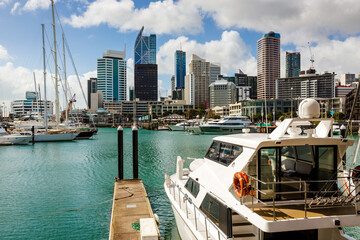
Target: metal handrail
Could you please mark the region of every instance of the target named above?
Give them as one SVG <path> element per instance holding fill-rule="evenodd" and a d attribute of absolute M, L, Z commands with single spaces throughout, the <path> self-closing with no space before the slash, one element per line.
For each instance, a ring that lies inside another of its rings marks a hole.
<path fill-rule="evenodd" d="M 271 195 L 272 199 L 273 221 L 276 221 L 276 210 L 275 212 L 276 203 L 275 199 L 277 195 L 296 194 L 304 194 L 304 218 L 307 218 L 307 213 L 308 209 L 307 202 L 307 192 L 313 192 L 315 191 L 309 191 L 306 184 L 313 183 L 329 183 L 333 184 L 338 182 L 338 180 L 343 178 L 350 179 L 347 177 L 343 177 L 339 176 L 336 180 L 310 180 L 306 181 L 302 180 L 291 181 L 273 182 L 265 182 L 258 179 L 252 176 L 247 175 L 250 179 L 250 186 L 253 191 L 266 195 Z M 281 184 L 299 184 L 299 191 L 276 192 L 276 186 Z M 256 185 L 256 181 L 258 184 L 271 185 L 271 192 L 267 192 L 261 191 Z M 254 198 L 259 202 L 263 202 L 254 194 L 250 194 L 251 198 L 252 211 L 254 212 Z M 334 191 L 329 191 L 325 189 L 317 192 L 324 193 L 334 193 L 334 194 L 338 192 L 338 190 Z M 343 185 L 339 188 L 342 189 Z"/>
<path fill-rule="evenodd" d="M 215 223 L 194 204 L 189 202 L 188 198 L 182 198 L 186 200 L 186 216 L 188 220 L 189 218 L 188 213 L 187 202 L 188 202 L 194 206 L 194 219 L 196 230 L 198 230 L 198 219 L 196 215 L 196 210 L 204 217 L 205 223 L 205 229 L 206 239 L 208 239 L 208 229 L 207 224 L 208 222 L 214 227 L 217 232 L 218 238 L 219 240 L 221 239 L 220 236 L 221 236 L 226 239 L 227 239 L 227 235 L 223 233 Z M 174 181 L 170 179 L 171 183 L 171 184 L 174 188 L 174 200 L 179 203 L 179 207 L 181 208 L 180 202 L 181 202 L 180 196 L 180 192 L 185 196 L 186 193 L 183 192 L 179 185 L 176 185 Z M 176 200 L 175 193 L 175 185 L 178 189 L 179 195 L 178 201 Z M 172 194 L 170 190 L 169 192 L 171 194 Z"/>

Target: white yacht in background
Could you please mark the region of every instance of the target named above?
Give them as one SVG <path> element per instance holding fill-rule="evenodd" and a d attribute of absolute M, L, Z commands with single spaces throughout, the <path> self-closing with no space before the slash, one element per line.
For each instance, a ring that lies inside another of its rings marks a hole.
<path fill-rule="evenodd" d="M 300 105 L 299 113 L 300 119 L 286 119 L 270 134 L 261 133 L 251 134 L 246 129 L 244 134 L 215 137 L 204 158 L 192 160 L 188 169 L 183 168 L 184 161 L 181 157 L 177 158 L 176 174 L 170 176 L 166 173 L 164 187 L 172 207 L 181 239 L 252 240 L 280 240 L 284 239 L 299 240 L 337 240 L 354 239 L 344 233 L 343 227 L 360 226 L 360 201 L 359 173 L 352 169 L 346 170 L 342 160 L 348 147 L 354 144 L 354 140 L 332 137 L 332 127 L 333 119 L 319 119 L 320 107 L 316 100 L 306 99 Z M 309 122 L 319 123 L 315 128 L 304 130 L 305 136 L 301 128 L 302 123 L 309 126 Z M 346 178 L 343 173 L 348 171 L 352 177 Z"/>
<path fill-rule="evenodd" d="M 32 137 L 30 136 L 24 136 L 16 134 L 11 134 L 7 133 L 0 125 L 0 145 L 11 145 L 28 144 L 32 139 Z"/>
<path fill-rule="evenodd" d="M 250 133 L 257 132 L 257 128 L 250 126 L 251 122 L 248 117 L 244 116 L 227 116 L 229 117 L 224 117 L 224 118 L 217 122 L 209 122 L 205 124 L 199 126 L 199 128 L 202 134 L 227 134 L 242 133 L 244 128 L 245 129 L 249 129 Z"/>
<path fill-rule="evenodd" d="M 189 129 L 189 127 L 199 126 L 199 122 L 191 120 L 190 121 L 186 121 L 179 123 L 175 125 L 169 125 L 168 127 L 173 131 L 185 131 Z"/>

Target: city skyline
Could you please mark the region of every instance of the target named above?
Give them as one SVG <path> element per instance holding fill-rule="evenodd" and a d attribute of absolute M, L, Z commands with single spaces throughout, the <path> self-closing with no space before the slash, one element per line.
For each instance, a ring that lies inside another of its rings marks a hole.
<path fill-rule="evenodd" d="M 354 52 L 360 45 L 360 30 L 356 23 L 360 18 L 357 13 L 360 8 L 360 4 L 354 1 L 341 4 L 335 1 L 328 1 L 325 9 L 322 4 L 309 1 L 298 3 L 291 3 L 287 1 L 266 4 L 255 1 L 250 3 L 229 0 L 222 3 L 221 8 L 212 1 L 198 1 L 194 3 L 188 0 L 170 1 L 134 1 L 128 0 L 76 1 L 58 0 L 56 4 L 56 11 L 62 21 L 64 30 L 74 58 L 84 89 L 86 85 L 86 80 L 96 76 L 96 60 L 105 49 L 122 50 L 126 44 L 128 67 L 128 86 L 133 86 L 134 58 L 133 52 L 135 39 L 141 26 L 145 25 L 145 34 L 157 34 L 157 59 L 159 75 L 159 89 L 162 95 L 171 88 L 170 79 L 174 72 L 174 52 L 181 47 L 187 54 L 187 63 L 193 53 L 208 61 L 221 63 L 222 75 L 233 75 L 239 68 L 249 75 L 256 75 L 256 42 L 265 33 L 272 31 L 281 33 L 281 77 L 285 77 L 285 51 L 300 52 L 302 71 L 310 66 L 310 55 L 307 43 L 311 42 L 312 50 L 315 57 L 314 67 L 320 72 L 327 71 L 336 73 L 339 79 L 340 74 L 349 72 L 357 74 L 359 70 L 356 64 L 360 59 Z M 29 0 L 21 3 L 13 0 L 0 0 L 0 25 L 2 33 L 0 40 L 0 103 L 22 98 L 25 91 L 34 89 L 32 72 L 36 73 L 38 82 L 42 82 L 41 42 L 41 23 L 45 23 L 48 38 L 51 42 L 51 21 L 50 0 Z M 69 82 L 77 94 L 80 107 L 83 101 L 74 72 L 68 60 Z M 48 76 L 48 86 L 49 100 L 53 100 L 52 81 Z M 335 17 L 332 13 L 335 9 L 342 17 Z M 59 44 L 61 33 L 57 32 Z M 258 18 L 257 10 L 263 14 Z M 304 4 L 312 7 L 304 8 Z M 51 51 L 47 50 L 47 56 Z"/>

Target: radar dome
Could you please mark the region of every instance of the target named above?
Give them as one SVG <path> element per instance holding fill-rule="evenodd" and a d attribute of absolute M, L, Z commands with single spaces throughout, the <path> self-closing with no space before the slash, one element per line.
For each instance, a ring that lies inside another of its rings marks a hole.
<path fill-rule="evenodd" d="M 320 104 L 314 99 L 312 99 L 308 98 L 310 99 L 305 99 L 300 103 L 299 108 L 299 116 L 301 119 L 310 118 L 318 118 L 320 115 Z"/>

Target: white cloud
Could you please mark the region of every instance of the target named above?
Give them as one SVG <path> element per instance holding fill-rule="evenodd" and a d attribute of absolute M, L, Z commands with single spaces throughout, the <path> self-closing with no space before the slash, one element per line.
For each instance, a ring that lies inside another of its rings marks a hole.
<path fill-rule="evenodd" d="M 345 73 L 356 73 L 356 74 L 360 71 L 359 67 L 360 57 L 360 53 L 355 50 L 360 49 L 360 37 L 350 37 L 343 41 L 337 40 L 329 40 L 323 41 L 317 45 L 312 47 L 312 52 L 315 60 L 314 65 L 315 69 L 319 72 L 327 71 L 334 72 L 339 75 Z M 311 64 L 310 61 L 310 54 L 309 50 L 307 46 L 297 47 L 297 51 L 301 51 L 301 59 L 302 69 L 304 70 L 309 68 Z"/>
<path fill-rule="evenodd" d="M 12 0 L 0 0 L 0 7 L 4 7 L 8 5 L 8 4 L 12 2 Z"/>
<path fill-rule="evenodd" d="M 14 15 L 15 14 L 17 9 L 19 8 L 20 4 L 20 2 L 15 2 L 11 10 L 11 14 Z"/>
<path fill-rule="evenodd" d="M 34 70 L 19 66 L 20 67 L 15 66 L 12 62 L 7 62 L 6 64 L 0 67 L 0 85 L 5 87 L 0 87 L 0 102 L 19 99 L 25 99 L 25 91 L 34 91 L 35 88 L 34 83 L 34 78 L 33 73 L 35 73 L 37 85 L 40 85 L 41 95 L 42 99 L 44 98 L 43 77 L 43 70 L 36 69 Z M 70 75 L 68 79 L 69 84 L 72 94 L 76 94 L 77 101 L 76 106 L 81 108 L 85 108 L 86 106 L 76 75 Z M 47 79 L 47 99 L 53 101 L 54 101 L 55 92 L 54 81 L 53 75 L 51 75 L 48 70 Z M 96 71 L 91 71 L 81 75 L 80 80 L 86 97 L 87 91 L 87 80 L 91 77 L 96 77 Z M 60 103 L 63 108 L 65 103 L 63 90 L 60 83 L 59 93 L 60 91 Z"/>
<path fill-rule="evenodd" d="M 155 2 L 150 2 L 147 8 L 136 9 L 132 0 L 98 0 L 91 3 L 88 7 L 85 12 L 80 15 L 73 15 L 68 19 L 63 20 L 74 27 L 84 27 L 97 26 L 101 24 L 107 24 L 111 27 L 116 28 L 123 32 L 128 31 L 139 30 L 144 25 L 146 26 L 145 31 L 157 34 L 172 33 L 178 34 L 186 32 L 187 33 L 197 33 L 202 30 L 202 17 L 197 8 L 189 8 L 184 1 L 173 2 L 172 0 L 159 1 Z"/>
<path fill-rule="evenodd" d="M 71 97 L 74 93 L 76 96 L 76 101 L 78 101 L 74 104 L 74 108 L 87 108 L 87 103 L 86 103 L 82 92 L 76 75 L 70 75 L 68 78 L 68 82 L 70 90 L 69 96 L 71 93 Z M 85 96 L 86 100 L 87 98 L 87 81 L 91 78 L 96 78 L 97 76 L 97 71 L 95 70 L 96 71 L 91 71 L 80 76 L 79 75 L 80 80 Z"/>
<path fill-rule="evenodd" d="M 51 1 L 49 0 L 27 0 L 27 1 L 22 9 L 25 11 L 34 11 L 38 9 L 48 9 L 51 4 Z"/>
<path fill-rule="evenodd" d="M 11 58 L 8 53 L 6 49 L 1 45 L 0 46 L 0 60 L 6 60 Z"/>
<path fill-rule="evenodd" d="M 182 46 L 182 50 L 186 52 L 186 61 L 187 69 L 191 59 L 191 55 L 194 54 L 211 62 L 217 63 L 221 63 L 221 69 L 222 73 L 232 75 L 240 68 L 244 72 L 250 75 L 256 75 L 256 60 L 250 53 L 250 49 L 242 40 L 238 32 L 234 31 L 224 31 L 220 40 L 215 40 L 203 43 L 205 44 L 199 43 L 194 40 L 190 40 L 186 37 L 182 36 L 176 39 L 171 39 L 160 47 L 157 55 L 157 59 L 159 66 L 159 74 L 174 74 L 174 54 L 176 50 L 179 50 L 180 42 Z"/>

